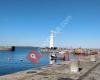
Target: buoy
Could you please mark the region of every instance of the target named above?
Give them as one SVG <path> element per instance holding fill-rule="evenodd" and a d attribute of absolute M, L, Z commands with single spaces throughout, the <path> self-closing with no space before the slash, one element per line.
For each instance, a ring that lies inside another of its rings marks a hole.
<path fill-rule="evenodd" d="M 20 59 L 21 63 L 23 60 L 24 59 Z"/>

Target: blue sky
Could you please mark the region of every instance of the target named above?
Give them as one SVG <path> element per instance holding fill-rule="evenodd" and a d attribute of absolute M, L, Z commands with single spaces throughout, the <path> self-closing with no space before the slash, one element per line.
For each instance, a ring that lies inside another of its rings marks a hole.
<path fill-rule="evenodd" d="M 56 46 L 71 47 L 87 47 L 100 48 L 100 6 L 100 0 L 0 0 L 0 45 L 8 46 L 12 45 L 21 46 L 44 46 L 44 41 L 48 47 L 48 40 L 50 33 L 51 30 L 55 30 L 58 26 L 59 27 L 61 31 L 60 31 L 61 33 L 56 35 L 55 40 L 55 44 Z M 65 25 L 63 29 L 61 25 L 60 25 L 65 19 L 65 18 L 69 16 L 71 17 L 68 22 L 69 23 Z"/>

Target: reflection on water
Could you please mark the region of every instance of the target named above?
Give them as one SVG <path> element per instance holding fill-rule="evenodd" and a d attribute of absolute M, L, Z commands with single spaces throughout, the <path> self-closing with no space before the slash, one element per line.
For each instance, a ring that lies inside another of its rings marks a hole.
<path fill-rule="evenodd" d="M 0 51 L 0 75 L 8 74 L 11 73 L 19 71 L 26 70 L 31 68 L 35 68 L 47 65 L 49 63 L 49 59 L 47 54 L 43 54 L 41 58 L 38 62 L 39 63 L 33 64 L 26 58 L 28 54 L 32 49 L 33 48 L 20 48 L 22 47 L 18 48 L 18 46 L 14 52 L 10 51 Z M 34 48 L 38 51 L 39 51 L 38 48 Z"/>

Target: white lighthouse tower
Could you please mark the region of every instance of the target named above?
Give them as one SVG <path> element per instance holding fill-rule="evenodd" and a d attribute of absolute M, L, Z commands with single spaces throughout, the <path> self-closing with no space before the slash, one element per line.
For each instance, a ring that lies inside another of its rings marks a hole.
<path fill-rule="evenodd" d="M 51 31 L 50 38 L 50 48 L 54 48 L 54 33 L 55 32 Z"/>

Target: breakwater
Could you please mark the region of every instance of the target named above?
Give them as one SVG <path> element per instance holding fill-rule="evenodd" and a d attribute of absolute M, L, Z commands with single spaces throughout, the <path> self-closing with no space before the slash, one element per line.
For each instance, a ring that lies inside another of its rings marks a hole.
<path fill-rule="evenodd" d="M 0 47 L 0 51 L 5 50 L 11 50 L 11 47 Z"/>
<path fill-rule="evenodd" d="M 15 51 L 15 46 L 0 46 L 0 51 Z"/>

